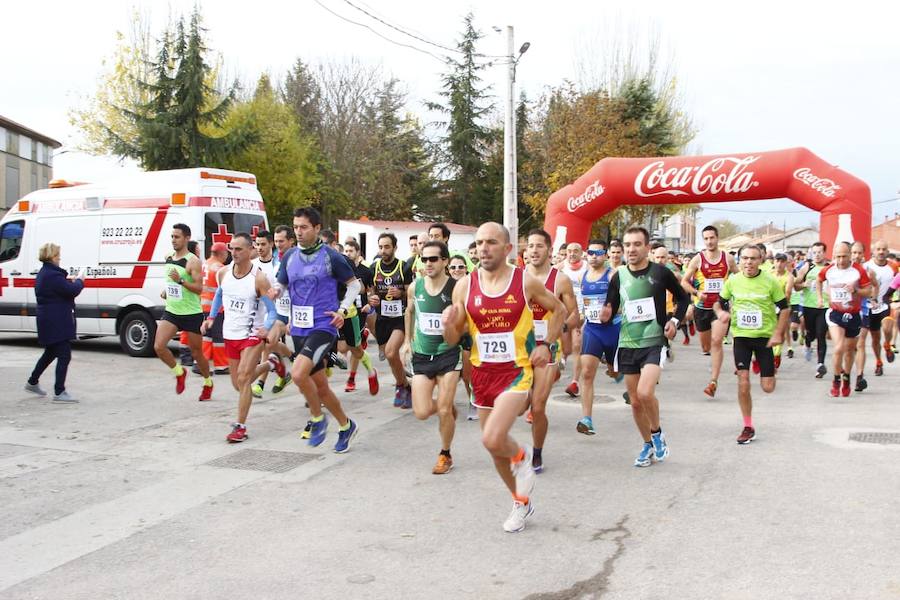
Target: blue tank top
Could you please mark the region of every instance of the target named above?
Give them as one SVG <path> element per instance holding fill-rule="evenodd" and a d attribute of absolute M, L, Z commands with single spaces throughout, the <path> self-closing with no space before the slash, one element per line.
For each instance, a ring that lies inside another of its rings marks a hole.
<path fill-rule="evenodd" d="M 288 279 L 288 288 L 291 300 L 291 334 L 297 336 L 307 336 L 314 331 L 326 331 L 336 335 L 337 329 L 330 324 L 332 317 L 324 313 L 336 311 L 339 306 L 337 292 L 338 282 L 334 277 L 330 254 L 325 246 L 314 253 L 309 255 L 295 249 L 287 255 L 283 267 Z"/>
<path fill-rule="evenodd" d="M 593 310 L 599 310 L 605 304 L 611 276 L 615 271 L 608 267 L 600 278 L 595 281 L 588 281 L 588 275 L 592 270 L 586 271 L 582 279 L 581 289 L 585 307 L 585 317 L 588 324 L 594 326 L 602 326 L 603 324 L 597 322 L 590 317 L 593 315 Z M 615 315 L 612 321 L 611 326 L 619 325 L 621 321 L 621 315 Z"/>

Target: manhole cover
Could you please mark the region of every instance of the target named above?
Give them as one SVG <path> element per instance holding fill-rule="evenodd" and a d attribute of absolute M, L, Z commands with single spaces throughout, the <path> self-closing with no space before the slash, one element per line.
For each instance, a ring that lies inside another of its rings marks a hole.
<path fill-rule="evenodd" d="M 317 458 L 317 455 L 282 451 L 255 449 L 246 449 L 226 456 L 220 457 L 205 464 L 215 467 L 281 473 L 288 471 Z"/>
<path fill-rule="evenodd" d="M 888 445 L 892 444 L 896 444 L 900 445 L 900 432 L 851 432 L 848 437 L 849 441 L 852 441 L 864 443 Z"/>

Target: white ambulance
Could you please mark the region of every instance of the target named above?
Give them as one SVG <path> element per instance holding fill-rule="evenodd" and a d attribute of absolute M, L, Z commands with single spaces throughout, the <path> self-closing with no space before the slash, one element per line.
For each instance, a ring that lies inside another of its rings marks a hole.
<path fill-rule="evenodd" d="M 156 324 L 165 306 L 160 294 L 164 286 L 164 257 L 172 251 L 170 236 L 174 223 L 188 224 L 205 260 L 212 242 L 229 242 L 235 232 L 251 233 L 268 227 L 265 208 L 253 174 L 210 168 L 187 169 L 139 173 L 102 184 L 85 184 L 56 181 L 47 189 L 30 193 L 11 207 L 0 223 L 0 331 L 36 333 L 35 277 L 41 267 L 37 253 L 42 244 L 52 241 L 61 247 L 61 266 L 74 276 L 81 268 L 86 270 L 85 289 L 76 300 L 77 331 L 80 338 L 118 335 L 123 349 L 133 356 L 152 356 Z"/>

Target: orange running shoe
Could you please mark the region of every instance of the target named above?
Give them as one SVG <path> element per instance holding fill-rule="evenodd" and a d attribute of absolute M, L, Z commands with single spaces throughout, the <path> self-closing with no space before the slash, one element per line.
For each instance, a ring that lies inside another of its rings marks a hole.
<path fill-rule="evenodd" d="M 445 474 L 449 472 L 452 468 L 453 462 L 451 457 L 443 454 L 439 454 L 438 459 L 432 471 L 433 474 L 438 475 Z"/>
<path fill-rule="evenodd" d="M 711 381 L 704 390 L 704 393 L 708 398 L 713 399 L 717 390 L 717 381 Z"/>

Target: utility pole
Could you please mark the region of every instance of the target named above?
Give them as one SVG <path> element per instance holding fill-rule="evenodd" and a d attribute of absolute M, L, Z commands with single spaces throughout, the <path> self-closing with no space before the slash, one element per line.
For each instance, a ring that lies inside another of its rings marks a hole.
<path fill-rule="evenodd" d="M 517 180 L 516 147 L 515 98 L 514 94 L 516 69 L 516 61 L 514 45 L 514 31 L 513 26 L 507 26 L 508 63 L 506 117 L 505 124 L 504 157 L 503 225 L 509 230 L 512 246 L 512 255 L 514 259 L 518 254 Z"/>

